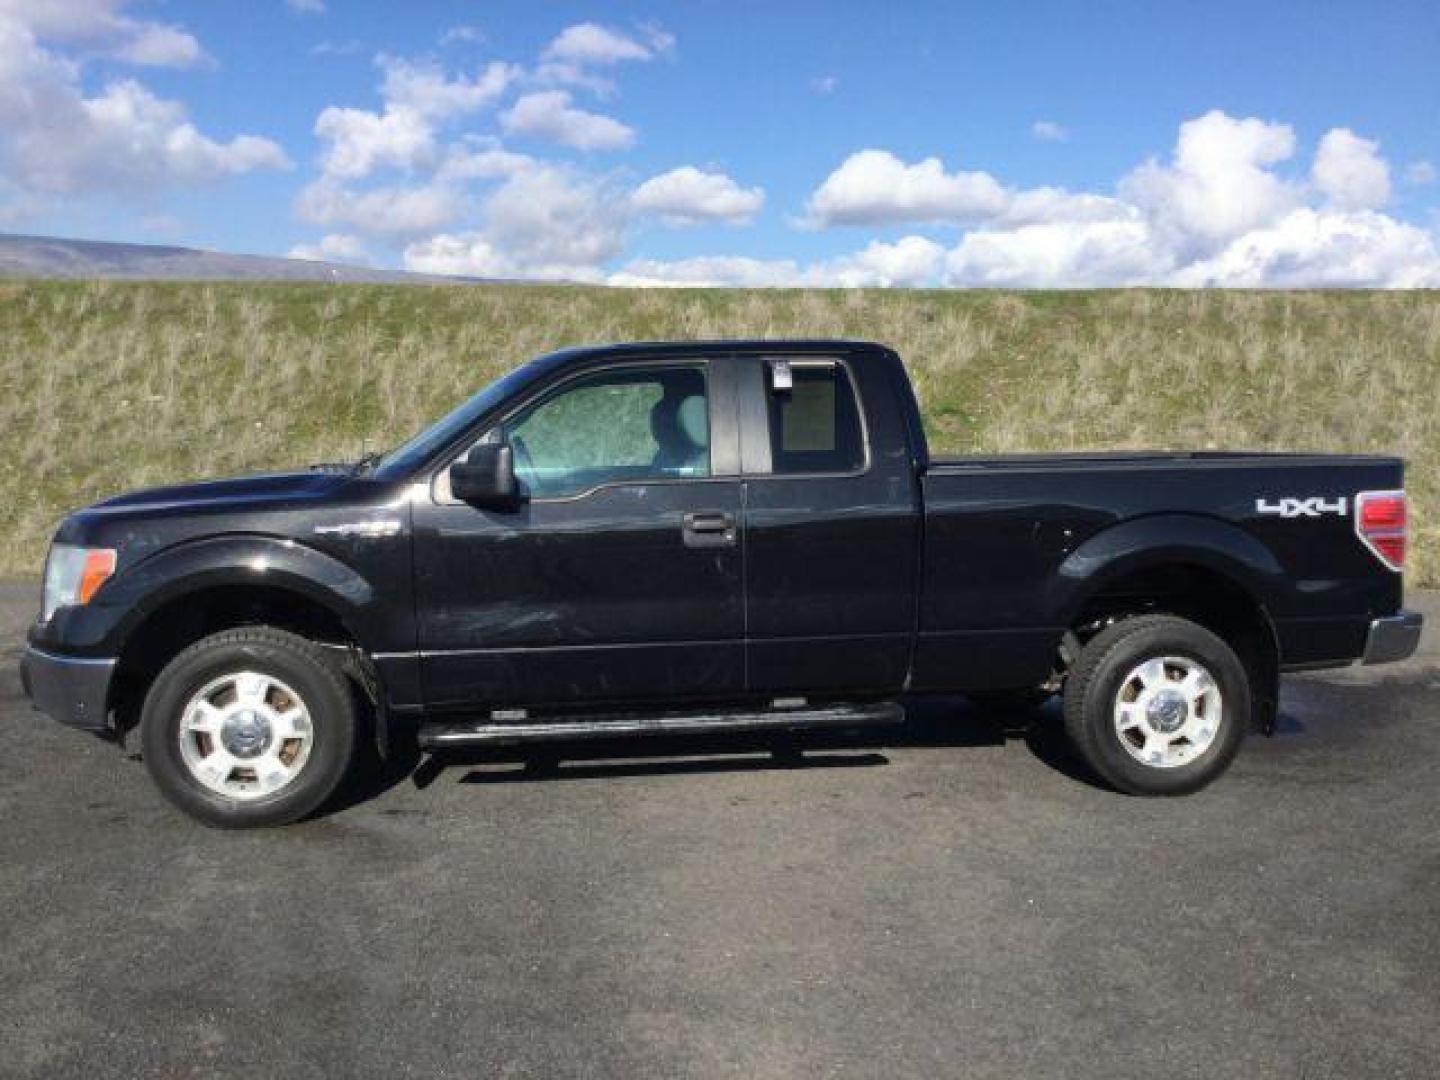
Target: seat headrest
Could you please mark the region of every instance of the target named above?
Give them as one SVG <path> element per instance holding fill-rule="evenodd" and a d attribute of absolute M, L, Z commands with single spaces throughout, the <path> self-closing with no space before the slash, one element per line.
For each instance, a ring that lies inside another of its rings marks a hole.
<path fill-rule="evenodd" d="M 708 446 L 708 426 L 706 404 L 704 397 L 698 394 L 691 394 L 681 400 L 676 412 L 676 420 L 679 431 L 698 449 Z"/>

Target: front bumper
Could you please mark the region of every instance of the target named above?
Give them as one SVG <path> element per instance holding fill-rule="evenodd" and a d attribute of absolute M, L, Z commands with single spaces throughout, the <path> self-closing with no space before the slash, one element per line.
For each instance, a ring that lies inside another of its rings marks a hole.
<path fill-rule="evenodd" d="M 1418 646 L 1423 626 L 1423 617 L 1419 612 L 1403 611 L 1392 616 L 1374 619 L 1370 624 L 1362 660 L 1363 664 L 1378 664 L 1403 660 L 1414 654 Z"/>
<path fill-rule="evenodd" d="M 116 661 L 112 659 L 65 657 L 51 654 L 27 645 L 21 660 L 20 669 L 22 686 L 35 708 L 63 724 L 90 731 L 108 730 L 107 700 Z"/>

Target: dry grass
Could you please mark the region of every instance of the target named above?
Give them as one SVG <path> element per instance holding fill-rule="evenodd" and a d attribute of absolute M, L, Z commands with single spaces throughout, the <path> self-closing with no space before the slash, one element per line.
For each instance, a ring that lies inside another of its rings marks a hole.
<path fill-rule="evenodd" d="M 1044 293 L 833 291 L 634 291 L 557 287 L 452 287 L 88 283 L 0 284 L 0 495 L 10 520 L 0 537 L 0 573 L 36 573 L 53 525 L 66 510 L 106 494 L 166 481 L 350 456 L 400 440 L 496 375 L 534 354 L 567 344 L 628 339 L 848 335 L 885 341 L 908 358 L 935 447 L 943 452 L 1104 447 L 1271 448 L 1397 452 L 1407 456 L 1418 525 L 1413 580 L 1440 581 L 1440 293 L 1272 293 L 1144 291 Z"/>

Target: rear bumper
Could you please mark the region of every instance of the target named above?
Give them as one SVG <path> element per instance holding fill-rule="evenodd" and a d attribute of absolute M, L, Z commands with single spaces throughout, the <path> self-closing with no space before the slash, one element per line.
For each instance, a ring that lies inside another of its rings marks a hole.
<path fill-rule="evenodd" d="M 20 663 L 21 685 L 35 708 L 63 724 L 88 731 L 103 731 L 108 728 L 107 703 L 110 684 L 116 663 L 114 659 L 81 658 L 57 656 L 27 645 Z"/>
<path fill-rule="evenodd" d="M 1393 616 L 1374 619 L 1370 624 L 1362 660 L 1363 664 L 1378 664 L 1403 660 L 1414 654 L 1418 646 L 1423 626 L 1423 617 L 1419 612 L 1403 611 Z"/>

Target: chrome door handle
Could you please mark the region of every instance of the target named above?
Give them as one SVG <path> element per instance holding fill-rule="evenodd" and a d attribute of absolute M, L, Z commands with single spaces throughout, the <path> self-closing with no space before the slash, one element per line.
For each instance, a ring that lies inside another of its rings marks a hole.
<path fill-rule="evenodd" d="M 685 513 L 682 519 L 682 537 L 686 546 L 700 547 L 734 546 L 736 539 L 735 517 L 731 514 L 717 511 Z"/>

